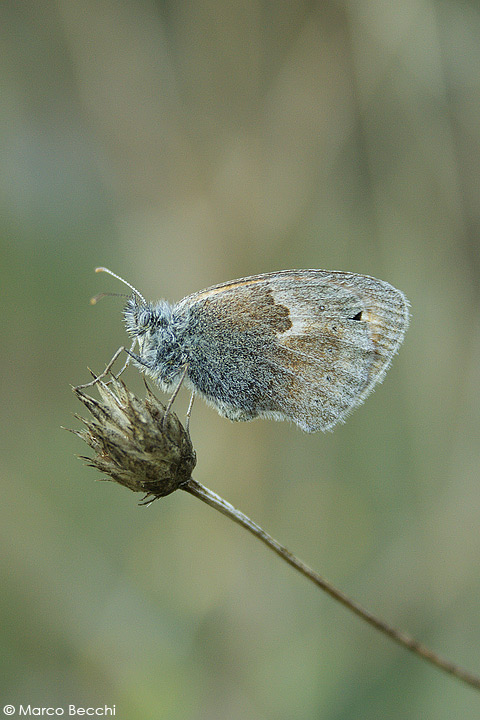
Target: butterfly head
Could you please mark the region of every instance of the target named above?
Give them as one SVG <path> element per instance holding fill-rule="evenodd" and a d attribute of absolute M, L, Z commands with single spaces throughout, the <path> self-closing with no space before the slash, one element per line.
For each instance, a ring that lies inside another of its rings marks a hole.
<path fill-rule="evenodd" d="M 154 304 L 139 298 L 133 294 L 129 299 L 123 312 L 124 320 L 128 334 L 133 338 L 138 338 L 144 342 L 153 336 L 157 336 L 167 329 L 172 320 L 172 306 L 164 300 Z"/>
<path fill-rule="evenodd" d="M 165 389 L 169 389 L 181 373 L 185 365 L 184 355 L 177 334 L 177 328 L 173 314 L 173 306 L 163 300 L 156 303 L 152 303 L 141 300 L 133 294 L 129 299 L 123 312 L 126 329 L 129 335 L 136 340 L 138 348 L 138 357 L 133 360 L 141 371 L 145 372 L 156 380 Z"/>
<path fill-rule="evenodd" d="M 138 355 L 133 354 L 133 345 L 130 354 L 134 362 L 142 372 L 146 372 L 167 388 L 181 372 L 184 367 L 185 362 L 177 336 L 182 323 L 175 322 L 173 316 L 173 307 L 167 302 L 162 300 L 157 303 L 149 303 L 135 287 L 118 275 L 105 267 L 98 267 L 95 272 L 106 272 L 114 277 L 130 288 L 132 292 L 123 311 L 124 320 L 128 334 L 135 340 L 138 347 Z M 100 297 L 108 293 L 103 293 L 92 300 L 96 301 Z"/>
<path fill-rule="evenodd" d="M 158 343 L 163 330 L 167 328 L 171 325 L 172 317 L 172 306 L 164 300 L 154 304 L 146 301 L 144 297 L 135 287 L 118 275 L 107 268 L 103 267 L 98 267 L 95 272 L 106 272 L 119 280 L 128 287 L 132 292 L 124 309 L 123 313 L 127 331 L 130 336 L 138 340 L 140 347 L 151 344 L 153 336 Z M 104 295 L 114 293 L 102 293 L 91 300 L 94 302 L 100 297 Z"/>

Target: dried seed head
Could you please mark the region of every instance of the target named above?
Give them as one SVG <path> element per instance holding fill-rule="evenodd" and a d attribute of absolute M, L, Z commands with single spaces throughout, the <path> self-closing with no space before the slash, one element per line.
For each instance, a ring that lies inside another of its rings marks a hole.
<path fill-rule="evenodd" d="M 94 417 L 88 420 L 76 415 L 85 424 L 86 430 L 72 432 L 84 440 L 96 453 L 93 458 L 85 458 L 89 464 L 108 476 L 104 479 L 112 480 L 136 492 L 142 492 L 152 499 L 170 494 L 189 480 L 196 463 L 196 456 L 188 433 L 182 425 L 174 412 L 165 415 L 165 407 L 147 387 L 147 397 L 142 400 L 130 392 L 122 381 L 112 378 L 108 385 L 100 381 L 96 383 L 101 399 L 97 400 L 87 395 L 79 388 L 74 388 L 75 394 Z"/>

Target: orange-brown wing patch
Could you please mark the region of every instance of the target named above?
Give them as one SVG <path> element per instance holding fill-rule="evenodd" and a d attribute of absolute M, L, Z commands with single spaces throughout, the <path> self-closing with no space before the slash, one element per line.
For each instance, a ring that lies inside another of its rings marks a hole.
<path fill-rule="evenodd" d="M 273 332 L 284 333 L 292 327 L 292 322 L 290 318 L 290 309 L 286 304 L 276 303 L 272 289 L 268 283 L 260 279 L 254 279 L 250 281 L 245 280 L 227 284 L 204 291 L 193 296 L 195 305 L 201 303 L 210 316 L 214 315 L 225 322 L 230 328 L 235 328 L 237 333 L 248 329 L 268 329 Z"/>

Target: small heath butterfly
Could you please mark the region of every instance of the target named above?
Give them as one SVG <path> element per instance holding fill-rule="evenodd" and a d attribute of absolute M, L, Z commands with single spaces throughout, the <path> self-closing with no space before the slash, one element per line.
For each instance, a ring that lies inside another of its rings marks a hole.
<path fill-rule="evenodd" d="M 403 293 L 384 281 L 354 273 L 318 270 L 288 270 L 257 275 L 217 285 L 191 295 L 173 305 L 165 301 L 147 302 L 134 287 L 106 268 L 97 268 L 124 282 L 133 291 L 123 312 L 126 328 L 134 343 L 127 352 L 141 371 L 150 376 L 168 391 L 183 382 L 231 421 L 247 421 L 260 418 L 292 421 L 306 432 L 331 429 L 363 401 L 383 378 L 402 342 L 409 321 L 408 302 Z"/>

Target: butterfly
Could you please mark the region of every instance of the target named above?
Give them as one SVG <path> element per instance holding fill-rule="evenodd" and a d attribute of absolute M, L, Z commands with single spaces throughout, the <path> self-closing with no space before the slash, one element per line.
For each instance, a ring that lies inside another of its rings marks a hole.
<path fill-rule="evenodd" d="M 330 430 L 364 400 L 383 378 L 402 342 L 409 322 L 408 302 L 404 294 L 385 281 L 354 273 L 312 269 L 280 271 L 252 276 L 217 285 L 188 296 L 174 305 L 165 301 L 147 302 L 133 286 L 106 268 L 96 268 L 112 275 L 130 287 L 132 291 L 123 313 L 127 331 L 135 343 L 128 353 L 136 366 L 166 390 L 178 388 L 182 381 L 231 421 L 248 421 L 259 417 L 293 421 L 304 431 Z"/>

